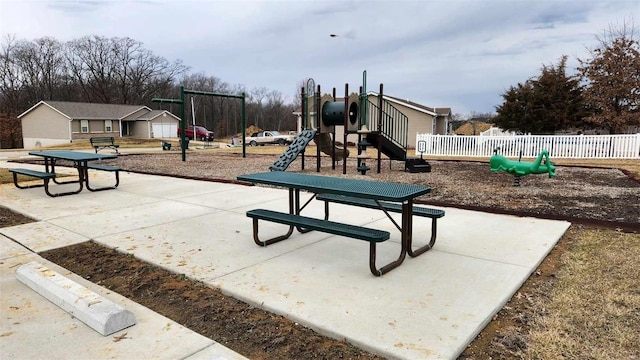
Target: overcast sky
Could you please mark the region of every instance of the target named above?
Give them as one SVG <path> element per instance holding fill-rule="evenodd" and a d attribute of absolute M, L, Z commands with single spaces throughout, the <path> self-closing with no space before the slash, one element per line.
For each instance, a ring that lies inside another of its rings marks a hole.
<path fill-rule="evenodd" d="M 587 48 L 596 45 L 595 37 L 611 25 L 632 21 L 638 30 L 640 19 L 640 0 L 544 0 L 338 1 L 321 0 L 309 1 L 222 1 L 104 0 L 100 1 L 24 0 L 0 0 L 0 33 L 27 40 L 50 36 L 62 42 L 86 36 L 127 37 L 143 42 L 145 48 L 170 61 L 181 59 L 192 73 L 200 72 L 234 85 L 242 84 L 248 90 L 259 86 L 279 91 L 289 99 L 293 98 L 301 81 L 311 77 L 328 92 L 336 86 L 338 95 L 343 95 L 346 82 L 353 91 L 363 84 L 363 70 L 367 72 L 366 90 L 378 91 L 380 83 L 384 83 L 384 93 L 434 107 L 451 107 L 454 113 L 493 112 L 502 101 L 500 94 L 511 86 L 540 74 L 541 65 L 556 64 L 562 55 L 569 55 L 568 66 L 572 72 L 578 64 L 576 58 L 588 58 Z"/>

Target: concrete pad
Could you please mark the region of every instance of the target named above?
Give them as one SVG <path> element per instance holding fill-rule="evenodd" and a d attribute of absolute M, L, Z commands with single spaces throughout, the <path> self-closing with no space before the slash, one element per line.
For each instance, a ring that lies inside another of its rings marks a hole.
<path fill-rule="evenodd" d="M 47 196 L 42 188 L 22 189 L 16 188 L 11 184 L 0 185 L 0 192 L 2 195 L 3 205 L 9 207 L 13 210 L 38 220 L 45 220 L 80 214 L 96 213 L 108 209 L 118 209 L 124 207 L 136 205 L 149 204 L 162 200 L 154 197 L 141 196 L 117 190 L 110 191 L 90 192 L 85 190 L 77 195 L 57 197 L 55 198 Z"/>
<path fill-rule="evenodd" d="M 257 306 L 282 314 L 318 331 L 336 338 L 343 338 L 375 353 L 394 358 L 456 358 L 518 289 L 570 225 L 570 223 L 495 215 L 461 211 L 452 211 L 446 215 L 456 219 L 451 225 L 440 227 L 441 235 L 434 249 L 416 258 L 407 258 L 402 266 L 377 279 L 369 273 L 367 264 L 368 244 L 350 239 L 335 237 L 320 241 L 249 268 L 215 279 L 214 284 L 225 292 Z M 477 229 L 472 240 L 453 241 L 462 222 L 476 217 L 478 222 L 492 225 Z M 398 256 L 399 244 L 387 241 L 379 248 L 378 260 L 381 264 Z M 527 229 L 512 245 L 499 234 L 505 231 L 513 233 L 519 229 Z M 388 219 L 381 219 L 374 224 L 375 228 L 393 230 Z M 418 234 L 424 224 L 413 229 Z M 397 229 L 392 235 L 399 242 Z M 501 240 L 494 244 L 493 238 Z"/>
<path fill-rule="evenodd" d="M 133 313 L 81 285 L 50 269 L 36 261 L 32 261 L 18 267 L 16 271 L 16 278 L 21 282 L 74 317 L 80 320 L 103 336 L 109 335 L 134 325 L 136 321 Z"/>
<path fill-rule="evenodd" d="M 156 202 L 152 204 L 145 204 L 134 206 L 123 207 L 116 209 L 111 209 L 99 212 L 64 217 L 60 217 L 49 220 L 50 223 L 91 238 L 123 232 L 129 230 L 143 228 L 155 225 L 167 223 L 186 218 L 198 216 L 215 210 L 206 207 L 165 200 Z M 110 191 L 105 191 L 101 193 L 112 192 Z"/>
<path fill-rule="evenodd" d="M 251 222 L 244 213 L 225 212 L 221 211 L 214 213 L 145 228 L 95 238 L 95 242 L 132 254 L 137 257 L 193 279 L 201 280 L 206 282 L 225 275 L 260 263 L 320 240 L 327 238 L 327 234 L 316 232 L 280 243 L 281 246 L 259 247 L 253 242 Z M 265 234 L 281 234 L 287 231 L 283 225 L 264 223 Z"/>
<path fill-rule="evenodd" d="M 0 233 L 8 237 L 21 244 L 25 247 L 34 252 L 40 252 L 76 244 L 90 240 L 89 238 L 70 231 L 50 223 L 44 221 L 40 221 L 8 227 L 0 228 Z"/>
<path fill-rule="evenodd" d="M 235 185 L 225 191 L 181 197 L 179 200 L 185 202 L 200 205 L 213 207 L 217 209 L 228 210 L 242 208 L 249 206 L 253 206 L 257 203 L 264 204 L 274 201 L 281 201 L 284 205 L 284 209 L 288 209 L 288 202 L 287 198 L 283 198 L 282 190 L 278 189 L 260 188 L 261 191 L 257 191 L 252 187 L 248 187 L 240 185 Z M 251 196 L 246 195 L 251 192 Z"/>
<path fill-rule="evenodd" d="M 177 178 L 132 174 L 121 174 L 121 185 L 117 188 L 123 191 L 153 197 L 158 197 L 166 199 L 178 198 L 201 195 L 227 190 L 235 185 L 222 183 L 208 182 L 203 181 L 198 182 L 198 186 L 193 186 L 194 182 L 191 180 Z"/>
<path fill-rule="evenodd" d="M 216 343 L 142 306 L 106 289 L 102 288 L 71 273 L 66 270 L 35 255 L 9 258 L 0 262 L 0 315 L 3 319 L 0 323 L 0 358 L 5 359 L 36 359 L 45 357 L 49 359 L 143 359 L 152 357 L 156 359 L 174 359 L 185 358 L 207 349 Z M 102 336 L 62 310 L 18 281 L 15 276 L 15 270 L 20 265 L 34 260 L 39 262 L 135 313 L 138 321 L 137 325 L 106 337 Z M 228 354 L 228 349 L 220 353 Z"/>
<path fill-rule="evenodd" d="M 438 251 L 451 252 L 461 255 L 534 268 L 539 265 L 570 225 L 570 222 L 539 219 L 528 217 L 516 217 L 505 215 L 490 215 L 475 211 L 467 211 L 451 208 L 445 208 L 446 216 L 439 220 L 438 229 L 439 234 Z"/>
<path fill-rule="evenodd" d="M 555 244 L 558 239 L 550 238 L 545 234 L 564 233 L 570 224 L 564 221 L 557 221 L 525 217 L 491 214 L 475 211 L 462 210 L 454 208 L 434 207 L 445 211 L 445 217 L 438 219 L 436 247 L 438 251 L 449 252 L 460 255 L 517 265 L 532 267 L 537 267 Z M 413 223 L 413 243 L 415 248 L 428 243 L 431 235 L 431 219 L 415 217 Z M 388 231 L 391 233 L 390 241 L 400 242 L 400 234 L 389 219 L 384 218 L 368 223 L 366 226 Z M 393 213 L 392 217 L 400 224 L 401 215 Z M 339 207 L 349 208 L 345 204 Z M 332 206 L 332 211 L 339 206 Z"/>
<path fill-rule="evenodd" d="M 185 360 L 247 360 L 249 359 L 229 349 L 218 343 L 214 343 L 214 344 L 192 355 L 185 358 Z"/>
<path fill-rule="evenodd" d="M 99 193 L 85 193 L 68 197 L 71 204 L 77 201 L 96 201 L 91 213 L 83 214 L 76 203 L 73 215 L 55 216 L 64 206 L 40 192 L 1 188 L 0 200 L 9 207 L 36 211 L 51 224 L 137 256 L 145 260 L 205 282 L 254 305 L 279 313 L 336 338 L 343 338 L 373 352 L 392 358 L 455 358 L 524 282 L 571 224 L 564 222 L 496 215 L 446 208 L 446 216 L 438 221 L 438 238 L 435 248 L 417 258 L 407 258 L 400 267 L 381 277 L 371 275 L 368 268 L 368 243 L 315 232 L 294 235 L 288 240 L 266 247 L 259 247 L 253 243 L 251 220 L 244 215 L 247 210 L 259 208 L 287 211 L 287 190 L 224 184 L 220 187 L 182 179 L 178 188 L 163 180 L 162 191 L 150 191 L 159 177 L 128 174 L 131 187 Z M 391 231 L 391 240 L 379 245 L 378 256 L 379 265 L 395 259 L 399 251 L 399 232 L 381 211 L 331 204 L 331 219 Z M 414 223 L 414 242 L 418 245 L 427 242 L 431 229 L 431 219 L 415 218 Z M 278 224 L 260 223 L 261 236 L 281 234 L 284 227 Z M 323 203 L 313 200 L 304 211 L 305 215 L 323 217 Z M 110 196 L 117 193 L 130 201 L 125 205 L 114 203 Z M 195 193 L 190 190 L 201 187 L 206 189 Z"/>
<path fill-rule="evenodd" d="M 18 243 L 0 234 L 0 260 L 4 260 L 9 258 L 22 256 L 30 254 L 31 252 L 30 250 Z"/>
<path fill-rule="evenodd" d="M 502 306 L 507 299 L 504 295 L 516 291 L 522 278 L 528 276 L 529 269 L 434 251 L 415 259 L 408 259 L 402 266 L 379 278 L 374 277 L 367 271 L 366 244 L 355 243 L 350 239 L 336 238 L 321 242 L 254 267 L 230 275 L 216 281 L 221 290 L 250 303 L 290 318 L 334 338 L 342 338 L 372 352 L 391 358 L 415 359 L 420 358 L 455 358 Z"/>

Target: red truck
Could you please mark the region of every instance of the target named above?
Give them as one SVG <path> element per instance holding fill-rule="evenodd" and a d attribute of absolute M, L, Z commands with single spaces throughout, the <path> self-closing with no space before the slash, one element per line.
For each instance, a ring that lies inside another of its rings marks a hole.
<path fill-rule="evenodd" d="M 195 126 L 195 138 L 194 135 L 194 127 L 189 125 L 185 131 L 185 137 L 191 140 L 196 139 L 203 141 L 213 141 L 214 137 L 214 132 L 208 130 L 204 127 L 200 126 Z M 177 130 L 178 137 L 181 137 L 181 130 L 179 126 Z"/>

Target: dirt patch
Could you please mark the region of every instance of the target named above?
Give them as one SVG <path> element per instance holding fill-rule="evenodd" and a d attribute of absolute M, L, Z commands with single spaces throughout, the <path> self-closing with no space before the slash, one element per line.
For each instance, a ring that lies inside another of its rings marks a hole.
<path fill-rule="evenodd" d="M 322 336 L 305 327 L 285 318 L 248 305 L 231 297 L 224 296 L 219 290 L 202 283 L 189 280 L 182 276 L 138 260 L 132 256 L 104 247 L 92 242 L 86 243 L 40 253 L 45 258 L 95 283 L 118 293 L 163 315 L 252 359 L 363 359 L 381 359 L 347 343 Z"/>

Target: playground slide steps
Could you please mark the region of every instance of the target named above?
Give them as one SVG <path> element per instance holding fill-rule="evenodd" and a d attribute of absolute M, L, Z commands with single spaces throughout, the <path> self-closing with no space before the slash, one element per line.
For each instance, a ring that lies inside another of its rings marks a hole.
<path fill-rule="evenodd" d="M 372 148 L 378 148 L 378 139 L 381 138 L 381 152 L 393 160 L 405 161 L 407 157 L 407 150 L 389 139 L 385 136 L 379 137 L 377 133 L 372 133 L 367 135 L 367 141 L 372 144 Z"/>

